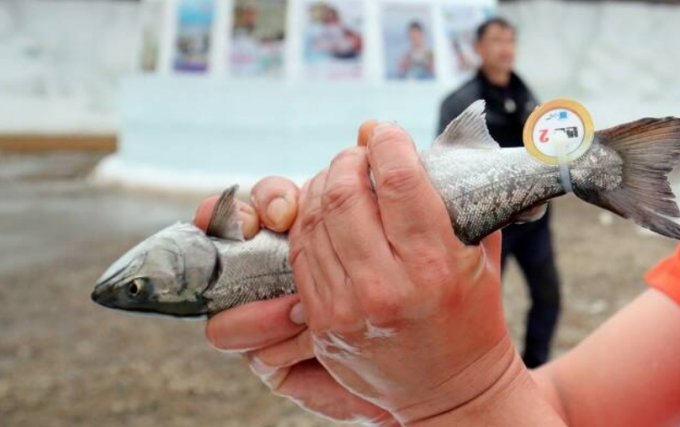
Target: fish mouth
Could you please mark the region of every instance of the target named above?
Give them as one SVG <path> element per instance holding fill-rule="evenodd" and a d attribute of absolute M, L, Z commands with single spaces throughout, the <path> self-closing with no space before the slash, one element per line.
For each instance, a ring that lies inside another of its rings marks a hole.
<path fill-rule="evenodd" d="M 114 302 L 115 298 L 114 291 L 115 285 L 110 279 L 105 281 L 100 281 L 96 283 L 94 289 L 91 294 L 92 301 L 100 305 L 111 308 L 115 308 Z"/>
<path fill-rule="evenodd" d="M 102 305 L 106 305 L 105 303 L 108 298 L 107 297 L 109 293 L 104 285 L 98 283 L 91 294 L 92 301 L 98 304 Z"/>

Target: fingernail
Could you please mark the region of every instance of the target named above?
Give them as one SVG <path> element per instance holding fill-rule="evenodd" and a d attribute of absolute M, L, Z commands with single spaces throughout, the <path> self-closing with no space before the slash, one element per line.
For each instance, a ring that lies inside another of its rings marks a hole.
<path fill-rule="evenodd" d="M 255 356 L 250 359 L 249 364 L 253 372 L 257 375 L 261 377 L 267 377 L 271 376 L 276 373 L 277 369 L 269 366 L 264 363 L 259 357 Z"/>
<path fill-rule="evenodd" d="M 305 315 L 303 306 L 301 302 L 296 303 L 290 312 L 289 317 L 292 322 L 297 325 L 305 325 Z"/>
<path fill-rule="evenodd" d="M 289 203 L 284 197 L 278 197 L 273 199 L 267 207 L 267 215 L 271 222 L 279 226 L 283 221 L 285 216 L 289 209 Z"/>

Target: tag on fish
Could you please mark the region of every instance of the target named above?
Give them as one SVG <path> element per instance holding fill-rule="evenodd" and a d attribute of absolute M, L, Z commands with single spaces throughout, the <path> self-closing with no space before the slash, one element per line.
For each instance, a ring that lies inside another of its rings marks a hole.
<path fill-rule="evenodd" d="M 524 126 L 523 141 L 528 152 L 537 159 L 547 164 L 558 165 L 562 157 L 562 163 L 574 161 L 588 151 L 594 139 L 594 128 L 592 119 L 588 111 L 582 104 L 570 99 L 555 99 L 538 107 L 532 112 Z M 560 153 L 560 142 L 564 143 L 564 151 Z"/>
<path fill-rule="evenodd" d="M 595 132 L 586 110 L 572 104 L 547 104 L 536 112 L 535 119 L 529 127 L 532 146 L 501 149 L 487 130 L 483 101 L 476 101 L 450 123 L 431 148 L 420 153 L 422 163 L 434 187 L 441 196 L 448 211 L 454 233 L 465 244 L 474 245 L 493 232 L 519 220 L 524 212 L 571 191 L 581 200 L 617 214 L 659 234 L 680 240 L 680 226 L 676 221 L 680 216 L 667 176 L 680 160 L 680 119 L 672 117 L 643 119 Z M 289 243 L 286 235 L 262 230 L 253 239 L 244 241 L 239 229 L 234 200 L 236 189 L 235 185 L 222 194 L 208 228 L 207 234 L 192 224 L 177 224 L 164 229 L 131 250 L 98 280 L 91 298 L 100 305 L 115 309 L 184 317 L 209 316 L 245 303 L 281 297 L 296 292 L 289 260 Z M 543 146 L 540 138 L 562 138 L 562 145 Z M 553 126 L 544 133 L 541 128 L 546 122 Z"/>

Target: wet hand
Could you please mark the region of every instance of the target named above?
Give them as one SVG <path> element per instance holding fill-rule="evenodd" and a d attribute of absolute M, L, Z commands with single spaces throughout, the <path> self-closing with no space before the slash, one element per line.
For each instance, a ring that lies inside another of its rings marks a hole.
<path fill-rule="evenodd" d="M 302 190 L 298 217 L 291 231 L 291 260 L 300 297 L 305 308 L 307 324 L 315 355 L 337 381 L 377 407 L 385 408 L 405 425 L 417 424 L 454 410 L 477 398 L 496 383 L 517 358 L 504 322 L 500 294 L 500 233 L 492 234 L 478 246 L 465 246 L 455 236 L 443 202 L 429 182 L 410 137 L 397 126 L 381 125 L 374 129 L 367 147 L 350 148 L 335 158 L 329 170 L 319 174 Z M 375 175 L 376 187 L 373 192 L 369 178 L 369 169 Z"/>
<path fill-rule="evenodd" d="M 328 372 L 315 358 L 309 332 L 305 324 L 304 314 L 297 295 L 273 300 L 252 303 L 220 313 L 209 320 L 206 330 L 207 337 L 214 346 L 222 350 L 242 353 L 247 359 L 253 371 L 274 393 L 291 399 L 306 409 L 337 421 L 354 422 L 386 427 L 399 425 L 388 412 L 351 393 L 335 381 Z M 297 215 L 299 190 L 295 184 L 285 178 L 269 177 L 259 182 L 252 190 L 251 205 L 240 202 L 240 214 L 245 238 L 252 238 L 262 226 L 277 232 L 288 231 Z M 206 229 L 218 198 L 215 196 L 205 200 L 198 209 L 194 221 L 199 228 Z M 365 144 L 370 128 L 363 127 L 358 141 Z"/>

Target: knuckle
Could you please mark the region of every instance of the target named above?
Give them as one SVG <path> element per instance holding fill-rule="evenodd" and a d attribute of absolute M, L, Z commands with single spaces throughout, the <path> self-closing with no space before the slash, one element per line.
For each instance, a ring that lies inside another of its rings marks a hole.
<path fill-rule="evenodd" d="M 343 332 L 354 330 L 358 324 L 359 320 L 354 311 L 348 304 L 342 303 L 335 303 L 333 307 L 332 313 L 334 329 Z"/>
<path fill-rule="evenodd" d="M 416 166 L 400 166 L 386 169 L 382 172 L 378 183 L 378 187 L 385 191 L 394 194 L 395 197 L 403 197 L 417 192 L 421 185 L 422 181 L 420 172 Z"/>
<path fill-rule="evenodd" d="M 363 280 L 361 304 L 363 310 L 368 318 L 374 325 L 379 326 L 389 323 L 400 318 L 408 302 L 408 297 L 406 293 L 394 287 L 390 287 L 383 281 L 377 278 Z"/>
<path fill-rule="evenodd" d="M 302 236 L 310 234 L 321 222 L 323 217 L 323 213 L 320 206 L 313 206 L 306 211 L 300 220 L 300 231 Z"/>
<path fill-rule="evenodd" d="M 366 309 L 368 314 L 368 318 L 372 324 L 378 327 L 386 326 L 402 318 L 406 307 L 406 298 L 390 292 L 378 295 L 374 298 L 367 300 L 367 305 Z"/>
<path fill-rule="evenodd" d="M 408 261 L 414 268 L 418 275 L 420 280 L 423 280 L 427 284 L 434 282 L 440 282 L 453 276 L 453 271 L 449 256 L 447 255 L 448 251 L 435 249 L 428 246 L 425 247 L 421 246 L 409 254 Z"/>
<path fill-rule="evenodd" d="M 324 213 L 332 215 L 338 214 L 346 211 L 352 208 L 359 201 L 359 189 L 356 181 L 346 178 L 334 182 L 328 186 L 322 197 L 322 206 Z"/>

